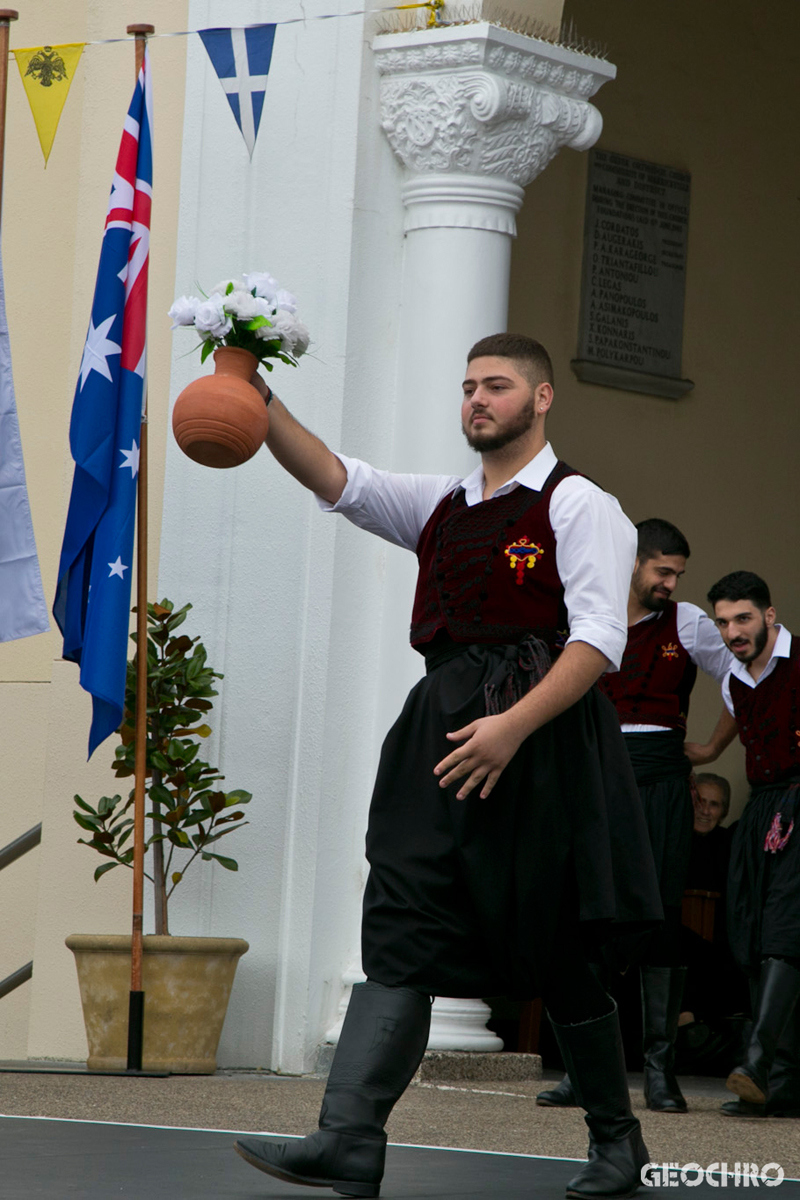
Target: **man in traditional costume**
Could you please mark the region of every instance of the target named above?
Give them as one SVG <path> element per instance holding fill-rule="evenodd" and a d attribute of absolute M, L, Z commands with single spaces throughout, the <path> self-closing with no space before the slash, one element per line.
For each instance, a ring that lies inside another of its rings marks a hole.
<path fill-rule="evenodd" d="M 746 771 L 752 794 L 734 833 L 728 882 L 728 928 L 732 953 L 750 978 L 753 1003 L 752 1035 L 743 1060 L 728 1076 L 727 1087 L 741 1099 L 722 1105 L 725 1114 L 735 1116 L 800 1116 L 800 833 L 796 827 L 800 822 L 800 639 L 778 624 L 767 584 L 756 573 L 737 571 L 722 578 L 708 593 L 718 628 L 736 658 L 721 687 L 724 703 L 734 718 L 746 755 Z"/>
<path fill-rule="evenodd" d="M 470 351 L 462 401 L 463 431 L 482 462 L 469 477 L 396 475 L 332 453 L 272 398 L 268 446 L 279 462 L 317 495 L 320 506 L 416 553 L 420 565 L 410 639 L 426 660 L 426 676 L 414 687 L 384 744 L 369 816 L 366 851 L 370 866 L 362 924 L 362 963 L 368 982 L 355 985 L 330 1073 L 317 1132 L 297 1144 L 240 1138 L 236 1149 L 249 1163 L 285 1181 L 329 1186 L 344 1196 L 377 1196 L 384 1168 L 386 1119 L 418 1068 L 428 1040 L 431 996 L 543 996 L 590 1129 L 589 1161 L 569 1184 L 568 1197 L 630 1196 L 637 1188 L 647 1156 L 638 1120 L 631 1113 L 616 1007 L 587 965 L 588 933 L 640 935 L 662 916 L 644 819 L 613 708 L 594 685 L 603 671 L 618 669 L 626 639 L 625 606 L 636 535 L 614 498 L 558 460 L 545 438 L 545 419 L 553 398 L 552 367 L 544 347 L 527 337 L 502 334 L 483 339 Z"/>
<path fill-rule="evenodd" d="M 628 640 L 620 671 L 600 677 L 599 686 L 614 704 L 639 789 L 656 866 L 665 920 L 644 949 L 641 971 L 645 1103 L 649 1110 L 684 1114 L 688 1108 L 674 1073 L 675 1045 L 686 973 L 681 954 L 681 910 L 691 850 L 694 815 L 690 782 L 692 764 L 684 749 L 689 702 L 699 667 L 721 684 L 732 658 L 711 618 L 696 605 L 671 599 L 691 552 L 682 532 L 665 519 L 652 518 L 637 524 L 637 555 L 628 598 Z M 537 1103 L 547 1106 L 569 1106 L 577 1103 L 568 1075 L 556 1088 L 538 1094 Z M 732 738 L 735 730 L 726 713 L 716 733 Z"/>

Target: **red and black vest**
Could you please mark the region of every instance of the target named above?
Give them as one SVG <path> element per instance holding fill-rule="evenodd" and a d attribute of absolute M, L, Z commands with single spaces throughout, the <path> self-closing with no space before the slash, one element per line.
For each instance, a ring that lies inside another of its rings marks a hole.
<path fill-rule="evenodd" d="M 732 674 L 729 683 L 740 740 L 746 749 L 746 773 L 750 784 L 779 784 L 786 780 L 800 780 L 800 715 L 798 711 L 798 692 L 800 688 L 800 638 L 792 637 L 790 658 L 780 658 L 771 674 L 755 687 L 750 687 Z"/>
<path fill-rule="evenodd" d="M 690 697 L 698 670 L 678 638 L 677 625 L 678 605 L 670 600 L 665 609 L 652 618 L 643 620 L 629 627 L 627 644 L 619 672 L 600 676 L 599 686 L 614 704 L 621 724 L 649 724 L 685 731 Z"/>
<path fill-rule="evenodd" d="M 419 574 L 411 621 L 411 644 L 419 649 L 442 631 L 458 643 L 514 643 L 532 633 L 547 644 L 553 655 L 567 641 L 568 629 L 563 586 L 556 566 L 556 541 L 549 515 L 551 492 L 565 478 L 578 473 L 559 460 L 540 492 L 520 485 L 505 494 L 469 507 L 462 487 L 447 495 L 432 513 L 421 534 L 417 548 Z"/>

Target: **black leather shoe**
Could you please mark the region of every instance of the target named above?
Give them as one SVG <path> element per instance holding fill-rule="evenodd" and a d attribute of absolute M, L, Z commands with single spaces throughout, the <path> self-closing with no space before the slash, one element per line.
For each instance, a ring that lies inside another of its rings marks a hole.
<path fill-rule="evenodd" d="M 367 1138 L 321 1130 L 299 1141 L 271 1142 L 256 1138 L 238 1139 L 234 1144 L 237 1153 L 251 1165 L 282 1181 L 312 1187 L 327 1187 L 346 1197 L 379 1197 L 385 1159 L 386 1138 Z"/>
<path fill-rule="evenodd" d="M 668 1113 L 687 1113 L 687 1105 L 674 1073 L 674 1058 L 679 1016 L 686 974 L 686 968 L 642 966 L 641 971 L 641 982 L 643 1013 L 644 1087 L 646 1107 L 652 1111 Z"/>
<path fill-rule="evenodd" d="M 538 1093 L 535 1101 L 537 1105 L 548 1107 L 576 1107 L 577 1103 L 569 1076 L 567 1073 L 556 1087 Z"/>
<path fill-rule="evenodd" d="M 767 1115 L 766 1106 L 762 1104 L 753 1104 L 743 1100 L 739 1099 L 725 1102 L 721 1105 L 719 1110 L 721 1114 L 729 1117 L 742 1118 L 766 1118 Z"/>

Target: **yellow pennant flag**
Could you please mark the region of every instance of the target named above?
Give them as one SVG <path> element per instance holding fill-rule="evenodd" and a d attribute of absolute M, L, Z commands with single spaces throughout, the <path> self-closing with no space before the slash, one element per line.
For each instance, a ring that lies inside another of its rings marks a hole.
<path fill-rule="evenodd" d="M 51 150 L 62 111 L 85 43 L 73 43 L 56 46 L 47 46 L 13 50 L 30 105 L 46 164 Z"/>

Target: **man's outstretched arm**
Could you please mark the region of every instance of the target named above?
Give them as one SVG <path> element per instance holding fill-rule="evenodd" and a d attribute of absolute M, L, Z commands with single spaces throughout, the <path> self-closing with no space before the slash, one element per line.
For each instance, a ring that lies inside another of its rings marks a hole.
<path fill-rule="evenodd" d="M 340 498 L 347 482 L 347 471 L 335 454 L 316 436 L 299 423 L 273 393 L 269 406 L 269 429 L 265 440 L 268 448 L 279 463 L 301 483 L 330 504 L 335 504 Z M 255 375 L 251 381 L 263 397 L 267 396 L 267 386 L 259 375 Z"/>

